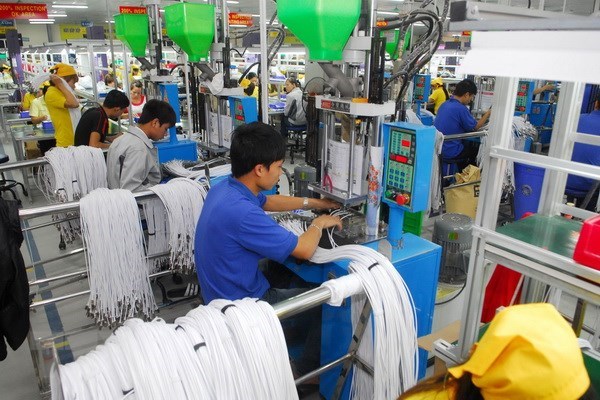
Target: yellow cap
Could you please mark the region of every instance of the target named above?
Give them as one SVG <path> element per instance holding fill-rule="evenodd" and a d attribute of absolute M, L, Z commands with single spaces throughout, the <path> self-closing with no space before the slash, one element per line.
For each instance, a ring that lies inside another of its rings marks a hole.
<path fill-rule="evenodd" d="M 249 79 L 245 78 L 243 78 L 240 82 L 240 86 L 245 89 L 252 83 Z"/>
<path fill-rule="evenodd" d="M 431 82 L 432 85 L 443 85 L 443 79 L 440 77 L 433 79 Z"/>
<path fill-rule="evenodd" d="M 55 74 L 61 77 L 69 76 L 73 75 L 77 75 L 75 68 L 68 64 L 60 63 L 59 63 L 55 65 L 50 69 L 50 72 Z"/>
<path fill-rule="evenodd" d="M 527 304 L 509 307 L 495 316 L 481 340 L 466 363 L 449 369 L 449 373 L 458 379 L 466 372 L 472 373 L 472 382 L 481 390 L 484 400 L 518 399 L 539 400 L 578 400 L 590 386 L 590 381 L 576 337 L 572 329 L 554 307 L 548 304 Z"/>
<path fill-rule="evenodd" d="M 50 86 L 50 82 L 48 81 L 44 81 L 39 87 L 39 89 L 43 89 L 44 87 L 48 87 Z"/>
<path fill-rule="evenodd" d="M 139 70 L 139 66 L 136 65 L 132 65 L 131 69 L 135 70 Z"/>
<path fill-rule="evenodd" d="M 2 68 L 3 70 L 5 69 L 9 70 L 11 69 L 9 65 L 5 64 L 2 64 Z"/>

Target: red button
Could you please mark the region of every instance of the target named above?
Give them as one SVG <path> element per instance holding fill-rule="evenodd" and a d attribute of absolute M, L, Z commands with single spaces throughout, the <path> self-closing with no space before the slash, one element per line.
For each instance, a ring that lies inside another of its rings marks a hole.
<path fill-rule="evenodd" d="M 410 198 L 407 194 L 398 194 L 395 199 L 397 204 L 401 206 L 402 206 L 408 203 Z"/>
<path fill-rule="evenodd" d="M 397 156 L 396 159 L 396 161 L 403 163 L 406 163 L 407 161 L 407 157 L 401 156 Z"/>
<path fill-rule="evenodd" d="M 408 140 L 402 140 L 402 146 L 407 147 L 411 146 L 410 145 L 410 141 Z"/>

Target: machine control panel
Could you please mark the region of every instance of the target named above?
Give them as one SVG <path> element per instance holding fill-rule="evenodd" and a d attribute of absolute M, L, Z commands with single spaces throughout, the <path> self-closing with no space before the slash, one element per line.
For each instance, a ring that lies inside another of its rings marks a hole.
<path fill-rule="evenodd" d="M 390 129 L 389 147 L 386 174 L 385 190 L 384 194 L 385 198 L 401 206 L 410 206 L 412 194 L 414 174 L 416 147 L 415 132 L 397 129 Z"/>
<path fill-rule="evenodd" d="M 349 113 L 350 111 L 350 103 L 348 102 L 329 100 L 322 100 L 321 103 L 321 107 L 328 110 L 335 111 L 339 111 L 345 113 Z"/>
<path fill-rule="evenodd" d="M 382 185 L 382 200 L 393 208 L 398 208 L 411 212 L 418 212 L 427 209 L 429 194 L 432 162 L 433 158 L 435 137 L 435 128 L 429 126 L 412 124 L 403 122 L 383 123 L 384 151 L 384 175 Z"/>
<path fill-rule="evenodd" d="M 232 120 L 232 125 L 233 129 L 237 128 L 238 126 L 252 122 L 254 122 L 258 120 L 256 99 L 252 97 L 245 97 L 231 96 L 229 99 L 231 116 Z"/>
<path fill-rule="evenodd" d="M 414 78 L 414 85 L 413 96 L 414 102 L 419 103 L 427 102 L 429 97 L 430 91 L 430 81 L 431 79 L 429 75 L 417 74 Z"/>
<path fill-rule="evenodd" d="M 515 110 L 514 112 L 516 116 L 530 113 L 533 99 L 533 94 L 535 83 L 532 81 L 519 81 L 515 106 Z"/>

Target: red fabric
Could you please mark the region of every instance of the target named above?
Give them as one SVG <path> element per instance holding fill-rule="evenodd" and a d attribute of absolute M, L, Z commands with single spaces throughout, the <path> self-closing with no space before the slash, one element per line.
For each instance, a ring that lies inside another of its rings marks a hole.
<path fill-rule="evenodd" d="M 481 321 L 483 324 L 491 321 L 495 315 L 497 308 L 501 306 L 509 306 L 521 277 L 521 273 L 512 270 L 501 265 L 497 265 L 495 270 L 486 288 L 482 312 Z M 518 304 L 519 294 L 517 294 L 514 304 Z"/>

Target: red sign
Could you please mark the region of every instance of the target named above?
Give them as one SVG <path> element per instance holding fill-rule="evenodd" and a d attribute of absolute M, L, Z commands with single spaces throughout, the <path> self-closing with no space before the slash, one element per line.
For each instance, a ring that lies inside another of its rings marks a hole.
<path fill-rule="evenodd" d="M 38 4 L 16 3 L 4 3 L 0 5 L 0 19 L 48 19 L 46 4 Z"/>
<path fill-rule="evenodd" d="M 122 14 L 145 14 L 148 12 L 147 11 L 146 7 L 128 6 L 119 6 L 119 12 Z"/>
<path fill-rule="evenodd" d="M 242 25 L 248 27 L 252 26 L 253 24 L 253 18 L 251 14 L 243 14 L 232 12 L 230 12 L 228 18 L 229 21 L 229 25 Z"/>

